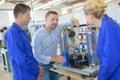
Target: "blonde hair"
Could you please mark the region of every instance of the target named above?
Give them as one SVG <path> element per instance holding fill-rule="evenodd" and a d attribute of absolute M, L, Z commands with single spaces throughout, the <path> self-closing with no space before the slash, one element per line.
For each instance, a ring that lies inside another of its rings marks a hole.
<path fill-rule="evenodd" d="M 84 13 L 86 14 L 90 14 L 88 13 L 95 15 L 93 16 L 99 19 L 103 16 L 104 16 L 105 9 L 107 6 L 104 2 L 103 0 L 88 0 L 84 6 Z"/>

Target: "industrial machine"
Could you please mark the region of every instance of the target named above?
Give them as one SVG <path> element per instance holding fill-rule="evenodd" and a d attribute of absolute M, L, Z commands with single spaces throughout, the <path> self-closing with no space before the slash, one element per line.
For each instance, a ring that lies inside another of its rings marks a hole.
<path fill-rule="evenodd" d="M 92 77 L 97 75 L 99 68 L 99 61 L 96 55 L 96 48 L 97 38 L 96 34 L 97 36 L 97 31 L 95 27 L 87 26 L 86 24 L 84 25 L 80 25 L 80 26 L 79 30 L 77 29 L 79 28 L 75 29 L 79 31 L 77 31 L 76 31 L 73 29 L 67 29 L 66 27 L 66 30 L 62 30 L 65 32 L 62 32 L 62 38 L 63 52 L 66 52 L 64 51 L 68 52 L 68 57 L 67 61 L 68 60 L 67 62 L 69 63 L 69 67 L 68 65 L 66 66 L 65 66 L 61 64 L 54 64 L 54 67 L 63 69 L 74 72 L 79 73 L 81 74 L 79 75 L 91 76 L 92 76 Z M 69 40 L 70 43 L 67 43 L 67 41 L 64 41 L 69 39 L 63 39 L 65 38 L 64 35 L 67 35 L 67 37 L 65 37 L 71 39 L 71 43 Z M 68 49 L 66 51 L 66 46 L 65 48 L 66 44 Z M 69 48 L 72 46 L 73 49 Z M 70 45 L 67 45 L 68 44 Z"/>

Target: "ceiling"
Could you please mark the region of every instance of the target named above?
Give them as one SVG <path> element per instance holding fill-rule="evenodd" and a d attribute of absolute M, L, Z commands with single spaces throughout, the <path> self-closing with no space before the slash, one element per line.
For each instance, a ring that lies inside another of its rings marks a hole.
<path fill-rule="evenodd" d="M 59 1 L 57 0 L 5 0 L 5 2 L 9 2 L 13 4 L 22 3 L 28 3 L 32 1 L 33 3 L 37 2 L 38 3 L 47 3 L 53 1 Z M 84 0 L 60 0 L 66 2 L 67 2 L 67 1 L 72 3 L 73 4 L 83 1 Z M 2 1 L 3 0 L 1 0 L 1 1 Z"/>
<path fill-rule="evenodd" d="M 12 11 L 15 5 L 19 3 L 23 3 L 28 5 L 34 10 L 47 10 L 51 8 L 58 9 L 68 6 L 74 5 L 79 3 L 83 3 L 87 1 L 88 0 L 0 0 L 0 11 Z M 103 0 L 106 1 L 120 1 L 118 0 Z"/>
<path fill-rule="evenodd" d="M 64 6 L 68 6 L 78 3 L 86 1 L 87 0 L 0 0 L 0 11 L 8 11 L 13 10 L 14 6 L 19 3 L 23 3 L 29 5 L 30 6 L 35 10 L 43 9 L 47 9 L 52 7 L 57 8 L 62 8 Z M 59 5 L 60 3 L 61 5 L 62 6 Z"/>

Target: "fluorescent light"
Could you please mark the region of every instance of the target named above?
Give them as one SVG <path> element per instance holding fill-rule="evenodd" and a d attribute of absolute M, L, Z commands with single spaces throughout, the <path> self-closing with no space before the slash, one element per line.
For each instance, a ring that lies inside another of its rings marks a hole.
<path fill-rule="evenodd" d="M 109 2 L 114 0 L 106 0 L 103 2 Z"/>
<path fill-rule="evenodd" d="M 64 0 L 55 0 L 53 1 L 52 1 L 43 5 L 39 6 L 35 8 L 34 9 L 34 10 L 38 10 L 43 8 L 47 6 L 48 6 L 59 3 L 60 2 L 64 2 Z"/>
<path fill-rule="evenodd" d="M 52 4 L 55 6 L 60 4 L 64 2 L 61 2 L 63 1 L 59 2 L 55 4 Z"/>
<path fill-rule="evenodd" d="M 43 9 L 47 9 L 51 7 L 52 6 L 47 6 L 45 7 L 41 8 Z"/>
<path fill-rule="evenodd" d="M 31 5 L 33 5 L 39 2 L 39 0 L 34 1 L 36 0 L 31 0 L 33 1 L 29 1 L 25 3 L 27 5 L 31 3 L 33 4 Z"/>
<path fill-rule="evenodd" d="M 0 3 L 1 6 L 5 1 L 6 0 L 1 0 Z"/>

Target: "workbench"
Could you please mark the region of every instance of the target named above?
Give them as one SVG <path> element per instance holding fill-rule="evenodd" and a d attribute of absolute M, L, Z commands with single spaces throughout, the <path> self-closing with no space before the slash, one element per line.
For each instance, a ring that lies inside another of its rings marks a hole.
<path fill-rule="evenodd" d="M 78 80 L 85 80 L 79 76 L 81 75 L 80 74 L 72 72 L 66 70 L 55 68 L 51 68 L 50 70 L 59 74 L 64 74 L 62 75 L 67 76 L 67 80 L 71 80 L 71 78 Z"/>

